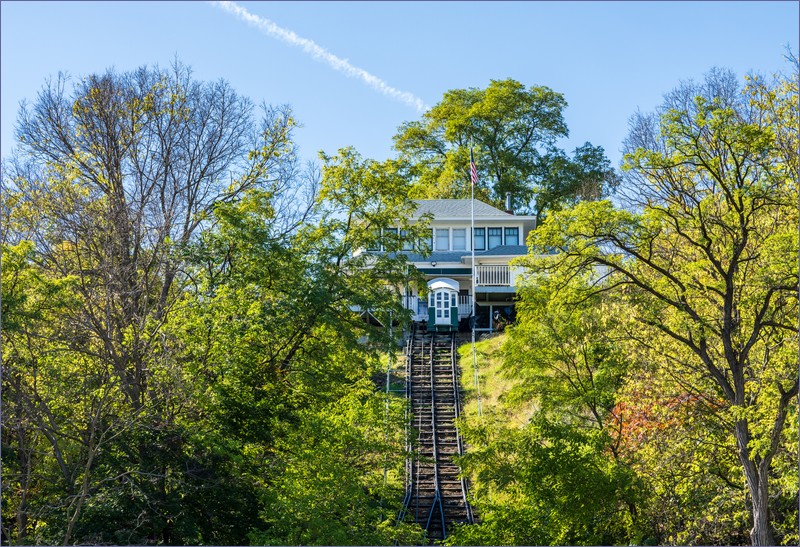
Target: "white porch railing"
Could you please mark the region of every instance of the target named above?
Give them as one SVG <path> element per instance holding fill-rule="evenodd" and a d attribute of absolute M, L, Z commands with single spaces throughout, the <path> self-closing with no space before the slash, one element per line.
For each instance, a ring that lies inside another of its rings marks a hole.
<path fill-rule="evenodd" d="M 512 286 L 511 274 L 509 266 L 505 265 L 477 265 L 475 269 L 476 277 L 476 285 L 481 286 Z"/>
<path fill-rule="evenodd" d="M 428 317 L 427 299 L 421 299 L 417 296 L 402 296 L 403 306 L 412 312 L 412 319 L 415 321 L 426 321 Z M 472 312 L 472 297 L 468 295 L 458 295 L 459 320 L 470 316 Z"/>
<path fill-rule="evenodd" d="M 459 317 L 460 319 L 471 316 L 472 312 L 472 300 L 471 296 L 467 295 L 459 295 L 458 300 Z"/>

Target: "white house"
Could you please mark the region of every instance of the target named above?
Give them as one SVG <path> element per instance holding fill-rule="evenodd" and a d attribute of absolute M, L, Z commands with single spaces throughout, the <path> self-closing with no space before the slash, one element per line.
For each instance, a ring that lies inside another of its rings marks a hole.
<path fill-rule="evenodd" d="M 492 317 L 498 314 L 507 318 L 512 318 L 516 293 L 517 269 L 508 265 L 512 259 L 527 254 L 526 238 L 536 224 L 536 216 L 515 215 L 509 211 L 503 211 L 478 200 L 474 200 L 474 234 L 471 230 L 473 199 L 435 199 L 431 200 L 415 200 L 417 208 L 410 218 L 412 222 L 427 214 L 431 215 L 430 253 L 424 256 L 415 251 L 410 243 L 405 253 L 410 263 L 426 276 L 428 287 L 428 299 L 421 298 L 416 288 L 407 287 L 403 305 L 412 311 L 415 321 L 427 322 L 429 329 L 448 330 L 468 328 L 468 320 L 472 314 L 473 296 L 476 300 L 476 330 L 493 330 Z M 472 262 L 473 246 L 475 259 L 474 271 Z M 475 290 L 473 295 L 473 271 L 475 276 Z M 378 247 L 368 252 L 382 252 Z"/>

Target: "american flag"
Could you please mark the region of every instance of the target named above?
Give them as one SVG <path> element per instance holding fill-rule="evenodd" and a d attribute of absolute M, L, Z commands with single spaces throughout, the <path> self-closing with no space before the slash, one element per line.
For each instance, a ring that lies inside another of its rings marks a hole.
<path fill-rule="evenodd" d="M 478 176 L 476 166 L 474 161 L 473 152 L 471 148 L 470 153 L 470 165 L 471 183 L 473 187 L 475 186 L 478 181 Z"/>

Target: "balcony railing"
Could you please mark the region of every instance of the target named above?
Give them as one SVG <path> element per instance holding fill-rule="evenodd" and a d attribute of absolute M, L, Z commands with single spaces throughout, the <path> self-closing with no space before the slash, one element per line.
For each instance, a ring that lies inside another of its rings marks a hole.
<path fill-rule="evenodd" d="M 511 268 L 506 265 L 477 265 L 475 269 L 476 281 L 476 286 L 512 286 L 512 281 Z"/>

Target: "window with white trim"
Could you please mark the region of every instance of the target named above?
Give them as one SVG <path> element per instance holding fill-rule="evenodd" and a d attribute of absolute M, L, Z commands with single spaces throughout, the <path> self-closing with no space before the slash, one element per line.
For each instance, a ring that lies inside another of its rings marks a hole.
<path fill-rule="evenodd" d="M 449 229 L 436 228 L 435 231 L 435 251 L 449 251 Z"/>
<path fill-rule="evenodd" d="M 492 249 L 503 244 L 502 238 L 503 232 L 502 228 L 498 227 L 494 228 L 488 228 L 488 249 Z"/>
<path fill-rule="evenodd" d="M 420 252 L 424 252 L 429 253 L 434 250 L 433 243 L 433 228 L 427 228 L 428 235 L 426 239 L 424 240 L 427 244 L 427 249 L 424 249 L 424 244 L 418 246 Z"/>
<path fill-rule="evenodd" d="M 505 230 L 505 245 L 519 245 L 519 230 L 516 226 L 512 228 L 508 227 Z"/>
<path fill-rule="evenodd" d="M 402 239 L 402 251 L 413 251 L 413 242 L 406 230 L 401 230 L 400 235 Z"/>
<path fill-rule="evenodd" d="M 454 228 L 452 231 L 452 249 L 455 251 L 466 251 L 466 228 Z"/>
<path fill-rule="evenodd" d="M 485 250 L 485 228 L 475 228 L 474 231 L 474 239 L 473 237 L 474 245 L 474 250 Z"/>

